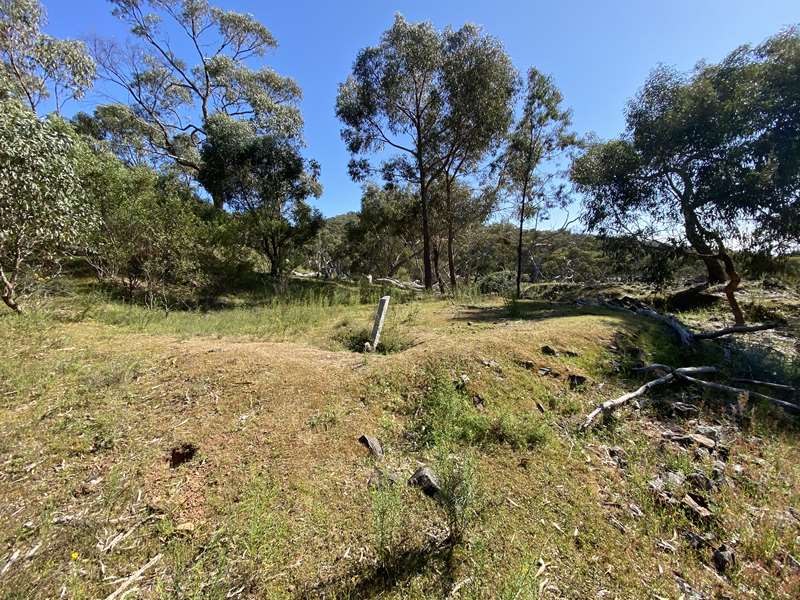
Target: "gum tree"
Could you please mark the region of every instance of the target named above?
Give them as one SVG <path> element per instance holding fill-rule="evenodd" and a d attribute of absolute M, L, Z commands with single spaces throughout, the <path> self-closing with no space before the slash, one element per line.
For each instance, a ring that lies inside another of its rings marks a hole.
<path fill-rule="evenodd" d="M 45 11 L 38 0 L 0 0 L 0 87 L 4 93 L 18 98 L 35 113 L 47 99 L 53 99 L 55 112 L 59 113 L 66 102 L 72 99 L 80 99 L 92 84 L 95 76 L 95 65 L 82 42 L 73 40 L 60 40 L 42 32 L 46 22 Z"/>
<path fill-rule="evenodd" d="M 437 31 L 431 23 L 410 23 L 398 14 L 392 26 L 383 34 L 378 45 L 363 49 L 357 56 L 350 76 L 339 88 L 336 110 L 344 125 L 342 136 L 351 154 L 350 173 L 355 180 L 363 180 L 378 169 L 387 180 L 401 179 L 414 184 L 419 195 L 423 251 L 423 274 L 426 290 L 434 285 L 431 258 L 431 187 L 448 171 L 451 182 L 462 166 L 476 160 L 487 151 L 504 126 L 514 88 L 514 72 L 509 59 L 498 42 L 482 34 L 475 26 L 467 25 L 458 30 Z M 377 154 L 381 157 L 380 169 L 374 168 L 369 159 Z"/>
<path fill-rule="evenodd" d="M 750 247 L 755 244 L 779 244 L 793 234 L 798 212 L 800 129 L 797 116 L 799 98 L 796 73 L 800 65 L 800 38 L 793 28 L 754 48 L 746 46 L 736 49 L 718 64 L 701 64 L 687 75 L 662 66 L 654 71 L 626 109 L 627 129 L 619 139 L 593 144 L 572 166 L 572 179 L 585 197 L 587 227 L 600 233 L 621 234 L 680 245 L 687 241 L 693 255 L 704 262 L 710 283 L 727 282 L 725 291 L 737 324 L 744 324 L 744 316 L 734 296 L 740 281 L 728 246 Z"/>
<path fill-rule="evenodd" d="M 213 115 L 220 114 L 248 122 L 259 132 L 288 137 L 300 136 L 302 121 L 297 105 L 302 92 L 294 81 L 256 62 L 278 45 L 269 30 L 252 16 L 215 7 L 205 0 L 110 0 L 114 6 L 113 14 L 129 25 L 137 43 L 122 46 L 112 41 L 95 41 L 93 49 L 101 77 L 120 86 L 130 100 L 123 115 L 128 122 L 125 128 L 143 136 L 148 144 L 148 149 L 157 159 L 173 163 L 196 177 L 203 164 L 199 150 L 207 134 L 207 123 Z M 180 43 L 171 39 L 164 26 L 165 21 L 180 33 Z M 216 208 L 223 208 L 223 199 L 210 191 Z M 121 109 L 115 116 L 118 121 L 123 113 Z"/>
<path fill-rule="evenodd" d="M 42 120 L 14 99 L 0 101 L 0 193 L 0 299 L 13 311 L 22 312 L 18 300 L 20 287 L 45 275 L 48 268 L 55 264 L 64 253 L 79 245 L 85 232 L 93 220 L 85 202 L 75 164 L 75 143 L 66 132 L 64 124 L 54 119 Z"/>
<path fill-rule="evenodd" d="M 562 151 L 576 143 L 575 136 L 568 131 L 571 121 L 570 112 L 562 107 L 563 97 L 551 78 L 532 68 L 528 71 L 521 115 L 509 137 L 506 149 L 502 158 L 503 180 L 510 193 L 517 198 L 518 223 L 516 281 L 516 296 L 520 298 L 522 269 L 524 222 L 534 216 L 540 218 L 557 203 L 562 195 L 561 186 L 553 185 L 554 173 L 542 173 L 542 166 L 551 161 Z"/>
<path fill-rule="evenodd" d="M 305 160 L 295 145 L 285 138 L 261 135 L 249 123 L 237 121 L 225 115 L 216 115 L 208 121 L 208 135 L 202 149 L 203 166 L 199 175 L 200 182 L 228 205 L 237 216 L 246 242 L 269 259 L 272 277 L 279 278 L 283 273 L 286 260 L 315 237 L 323 222 L 320 212 L 308 203 L 309 197 L 319 197 L 323 191 L 319 179 L 319 166 L 314 160 Z"/>

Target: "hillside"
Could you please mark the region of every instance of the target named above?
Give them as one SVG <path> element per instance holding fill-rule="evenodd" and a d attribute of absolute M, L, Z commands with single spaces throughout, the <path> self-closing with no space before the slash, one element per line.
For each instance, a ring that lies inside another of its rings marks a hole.
<path fill-rule="evenodd" d="M 688 354 L 660 324 L 619 312 L 537 300 L 506 304 L 489 297 L 463 301 L 421 300 L 391 305 L 385 336 L 387 354 L 366 355 L 348 349 L 371 322 L 374 305 L 301 304 L 164 314 L 77 292 L 50 300 L 24 317 L 0 315 L 0 586 L 2 597 L 385 598 L 796 598 L 800 592 L 800 479 L 797 422 L 757 403 L 735 416 L 720 396 L 677 384 L 655 393 L 637 410 L 625 409 L 587 434 L 577 430 L 585 414 L 598 403 L 638 387 L 645 378 L 631 369 L 640 361 L 686 366 L 721 359 L 720 344 L 710 341 Z M 405 483 L 422 463 L 431 467 L 444 491 L 434 499 Z M 365 434 L 378 439 L 384 457 L 374 457 L 358 438 Z M 689 493 L 709 509 L 705 517 L 678 501 Z M 687 442 L 678 432 L 703 435 Z M 792 325 L 780 335 L 797 335 Z"/>

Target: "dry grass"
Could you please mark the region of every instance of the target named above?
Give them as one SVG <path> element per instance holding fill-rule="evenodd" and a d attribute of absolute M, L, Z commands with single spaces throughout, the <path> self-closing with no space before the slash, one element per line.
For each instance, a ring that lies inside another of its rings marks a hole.
<path fill-rule="evenodd" d="M 713 499 L 714 519 L 699 524 L 678 508 L 658 505 L 647 482 L 664 468 L 709 471 L 713 461 L 661 440 L 660 427 L 681 425 L 653 410 L 621 418 L 588 436 L 576 435 L 576 425 L 587 408 L 633 385 L 611 369 L 618 358 L 608 349 L 622 331 L 654 359 L 670 362 L 679 353 L 655 326 L 610 314 L 585 314 L 570 306 L 527 302 L 510 312 L 496 301 L 470 306 L 431 301 L 391 307 L 392 326 L 414 343 L 408 350 L 384 355 L 363 355 L 345 350 L 340 331 L 369 324 L 371 306 L 304 308 L 273 316 L 264 309 L 220 311 L 204 324 L 200 314 L 113 318 L 129 310 L 107 304 L 36 314 L 23 319 L 0 316 L 0 570 L 0 595 L 5 598 L 105 597 L 156 554 L 163 558 L 130 586 L 130 597 L 181 598 L 439 598 L 627 598 L 680 597 L 676 574 L 709 597 L 796 598 L 800 591 L 800 572 L 788 557 L 800 558 L 800 510 L 798 430 L 759 411 L 743 429 L 729 430 L 728 484 Z M 448 517 L 437 503 L 403 484 L 421 461 L 436 464 L 443 454 L 475 460 L 475 509 L 463 523 L 463 541 L 448 541 Z M 375 541 L 375 499 L 366 485 L 377 463 L 356 440 L 363 432 L 378 436 L 385 448 L 381 468 L 399 474 L 398 501 L 385 501 L 397 526 L 381 548 Z M 710 547 L 692 548 L 685 533 L 713 534 L 716 543 L 736 541 L 737 566 L 724 577 L 714 571 Z M 198 448 L 191 460 L 171 468 L 170 450 L 185 442 Z M 434 391 L 450 411 L 445 419 L 424 420 Z M 608 457 L 609 446 L 622 446 L 627 462 L 623 468 Z M 451 424 L 468 423 L 480 436 L 456 435 Z M 727 422 L 711 403 L 700 420 Z M 570 388 L 569 374 L 587 376 L 586 386 Z M 542 354 L 544 344 L 578 356 Z M 440 433 L 420 438 L 420 423 Z M 674 547 L 675 553 L 658 549 L 662 539 Z"/>

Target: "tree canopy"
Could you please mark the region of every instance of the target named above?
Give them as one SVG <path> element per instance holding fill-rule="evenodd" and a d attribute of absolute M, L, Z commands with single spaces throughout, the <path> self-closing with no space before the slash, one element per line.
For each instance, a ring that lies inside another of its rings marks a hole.
<path fill-rule="evenodd" d="M 149 152 L 158 159 L 175 163 L 196 177 L 201 167 L 200 147 L 206 137 L 208 120 L 217 113 L 249 122 L 257 131 L 277 136 L 295 137 L 301 135 L 302 121 L 297 105 L 302 92 L 295 82 L 262 65 L 256 66 L 255 61 L 277 46 L 277 42 L 267 28 L 252 16 L 215 7 L 205 0 L 112 0 L 115 15 L 129 25 L 138 44 L 123 45 L 107 40 L 95 40 L 94 53 L 102 77 L 119 85 L 126 92 L 131 104 L 118 111 L 117 118 L 124 116 L 129 130 L 138 132 L 147 142 Z M 181 45 L 173 43 L 162 25 L 168 20 L 185 37 Z M 214 196 L 214 204 L 221 209 L 223 200 Z M 184 54 L 179 48 L 189 48 Z"/>
<path fill-rule="evenodd" d="M 431 23 L 410 23 L 398 14 L 393 24 L 382 36 L 379 45 L 363 49 L 357 56 L 351 75 L 340 87 L 336 106 L 337 114 L 344 124 L 342 135 L 352 156 L 350 171 L 355 180 L 363 179 L 378 170 L 389 180 L 400 178 L 414 184 L 419 193 L 423 249 L 424 285 L 430 290 L 434 281 L 431 263 L 430 204 L 429 191 L 434 182 L 455 165 L 478 160 L 505 131 L 510 115 L 510 107 L 516 84 L 516 72 L 501 44 L 472 25 L 466 25 L 458 30 L 437 31 Z M 381 155 L 385 148 L 395 153 L 376 169 L 369 159 L 373 154 Z"/>
<path fill-rule="evenodd" d="M 46 24 L 45 12 L 39 0 L 0 0 L 0 94 L 10 94 L 24 102 L 33 111 L 37 111 L 44 101 L 52 98 L 55 110 L 58 114 L 69 99 L 80 99 L 92 84 L 95 76 L 95 65 L 82 42 L 74 40 L 60 40 L 41 31 Z"/>

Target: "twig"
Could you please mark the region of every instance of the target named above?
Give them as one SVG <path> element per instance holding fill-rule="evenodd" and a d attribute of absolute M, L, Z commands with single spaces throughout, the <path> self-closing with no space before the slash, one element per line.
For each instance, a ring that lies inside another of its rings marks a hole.
<path fill-rule="evenodd" d="M 122 583 L 114 592 L 107 596 L 105 600 L 114 600 L 122 596 L 125 591 L 134 583 L 141 578 L 145 571 L 153 566 L 162 558 L 162 554 L 159 553 L 142 567 L 122 582 Z"/>

